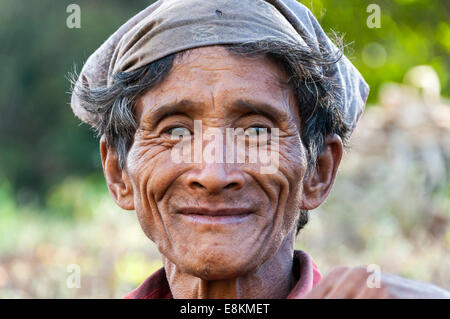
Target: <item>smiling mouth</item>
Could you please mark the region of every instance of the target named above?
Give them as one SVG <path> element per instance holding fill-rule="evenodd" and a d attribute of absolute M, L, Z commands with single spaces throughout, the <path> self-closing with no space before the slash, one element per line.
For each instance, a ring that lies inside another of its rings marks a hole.
<path fill-rule="evenodd" d="M 178 213 L 182 215 L 186 218 L 193 222 L 203 224 L 229 224 L 238 223 L 243 221 L 250 216 L 253 212 L 252 210 L 243 208 L 212 209 L 195 207 L 190 208 L 184 208 L 179 210 Z"/>

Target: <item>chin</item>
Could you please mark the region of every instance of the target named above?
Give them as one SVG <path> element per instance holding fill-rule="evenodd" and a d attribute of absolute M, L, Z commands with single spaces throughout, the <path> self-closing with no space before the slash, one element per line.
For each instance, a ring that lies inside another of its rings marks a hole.
<path fill-rule="evenodd" d="M 247 257 L 252 255 L 248 254 L 240 250 L 231 252 L 222 251 L 215 249 L 211 252 L 196 252 L 191 255 L 191 258 L 185 258 L 178 265 L 188 273 L 194 276 L 207 280 L 221 280 L 239 277 L 243 276 L 255 269 L 259 264 L 255 258 Z"/>

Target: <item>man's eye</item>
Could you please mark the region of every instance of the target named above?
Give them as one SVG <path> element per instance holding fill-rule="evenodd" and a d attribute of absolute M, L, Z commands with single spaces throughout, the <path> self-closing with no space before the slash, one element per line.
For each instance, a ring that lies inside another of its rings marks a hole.
<path fill-rule="evenodd" d="M 264 134 L 268 134 L 269 133 L 269 129 L 265 127 L 250 127 L 245 130 L 245 135 L 250 136 L 256 136 Z"/>
<path fill-rule="evenodd" d="M 190 136 L 191 133 L 190 133 L 189 129 L 188 129 L 184 127 L 174 127 L 165 130 L 164 133 L 168 134 L 174 137 L 186 136 Z"/>

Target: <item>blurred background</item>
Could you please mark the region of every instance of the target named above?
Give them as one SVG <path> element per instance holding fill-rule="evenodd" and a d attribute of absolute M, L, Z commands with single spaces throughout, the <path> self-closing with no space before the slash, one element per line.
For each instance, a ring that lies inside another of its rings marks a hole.
<path fill-rule="evenodd" d="M 109 195 L 102 175 L 97 136 L 85 125 L 81 125 L 69 109 L 70 85 L 66 75 L 76 67 L 79 71 L 89 55 L 126 20 L 148 5 L 152 1 L 49 1 L 0 0 L 0 298 L 120 298 L 161 266 L 160 256 L 154 244 L 143 235 L 134 212 L 125 212 L 116 207 Z M 367 109 L 351 140 L 351 147 L 345 154 L 333 191 L 325 204 L 311 213 L 310 222 L 298 237 L 296 247 L 310 252 L 325 275 L 334 265 L 378 264 L 382 270 L 422 281 L 428 281 L 450 290 L 450 18 L 450 2 L 443 0 L 396 0 L 392 1 L 316 0 L 301 2 L 311 9 L 327 32 L 336 31 L 345 36 L 346 53 L 371 86 Z M 66 8 L 73 2 L 81 7 L 81 28 L 68 29 Z M 74 268 L 81 271 L 80 288 L 74 288 L 70 283 Z M 379 5 L 380 25 L 374 19 L 370 4 Z"/>

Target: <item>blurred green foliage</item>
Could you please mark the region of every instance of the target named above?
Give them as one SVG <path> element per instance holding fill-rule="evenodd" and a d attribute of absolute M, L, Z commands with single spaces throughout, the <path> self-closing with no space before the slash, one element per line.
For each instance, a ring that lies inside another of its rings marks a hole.
<path fill-rule="evenodd" d="M 94 1 L 80 0 L 75 2 L 81 6 L 81 29 L 69 29 L 66 25 L 66 7 L 74 1 L 62 0 L 16 1 L 0 0 L 0 63 L 1 67 L 0 86 L 0 173 L 8 182 L 15 198 L 24 203 L 44 203 L 48 197 L 52 207 L 65 208 L 58 210 L 69 214 L 71 207 L 65 207 L 65 192 L 53 193 L 54 184 L 71 183 L 63 180 L 69 175 L 84 176 L 101 173 L 97 139 L 86 125 L 81 126 L 70 110 L 70 86 L 66 76 L 76 65 L 79 70 L 86 59 L 107 37 L 129 18 L 152 2 L 143 0 L 125 1 Z M 381 28 L 369 29 L 365 23 L 368 17 L 367 6 L 374 1 L 334 0 L 303 1 L 314 13 L 326 31 L 334 30 L 345 35 L 344 39 L 348 46 L 345 51 L 367 80 L 372 89 L 368 102 L 376 102 L 378 89 L 383 82 L 390 81 L 401 82 L 405 72 L 413 66 L 421 64 L 431 64 L 440 77 L 443 96 L 450 96 L 449 63 L 450 42 L 449 1 L 403 0 L 376 0 L 381 9 Z"/>
<path fill-rule="evenodd" d="M 371 91 L 368 103 L 377 101 L 378 91 L 383 82 L 402 82 L 404 75 L 411 67 L 424 64 L 431 65 L 438 74 L 442 87 L 442 95 L 450 97 L 450 2 L 433 0 L 366 0 L 362 1 L 342 0 L 311 0 L 302 2 L 310 8 L 325 30 L 333 30 L 344 35 L 344 42 L 350 44 L 346 53 L 370 85 Z M 371 3 L 380 6 L 381 20 L 380 28 L 368 28 L 366 23 L 368 18 L 374 11 L 366 9 Z M 379 44 L 380 50 L 371 50 L 370 44 Z M 384 60 L 384 63 L 377 63 L 379 59 Z"/>
<path fill-rule="evenodd" d="M 53 185 L 60 182 L 68 175 L 87 175 L 101 172 L 97 140 L 94 133 L 86 126 L 79 127 L 80 122 L 73 115 L 70 109 L 70 85 L 66 75 L 76 67 L 79 70 L 86 59 L 109 35 L 130 17 L 147 5 L 150 1 L 77 1 L 81 8 L 81 29 L 69 29 L 66 25 L 67 16 L 66 7 L 74 1 L 58 1 L 42 0 L 30 2 L 21 0 L 17 1 L 1 0 L 0 5 L 0 63 L 1 67 L 0 86 L 0 171 L 10 182 L 15 195 L 19 201 L 26 203 L 35 202 L 43 203 L 46 195 Z"/>

